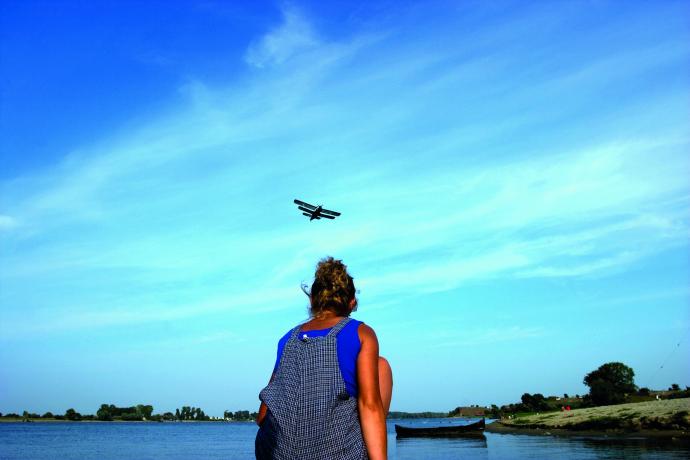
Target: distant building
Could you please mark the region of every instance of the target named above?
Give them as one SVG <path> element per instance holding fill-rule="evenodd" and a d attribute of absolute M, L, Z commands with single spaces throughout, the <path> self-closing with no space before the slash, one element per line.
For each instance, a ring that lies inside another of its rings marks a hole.
<path fill-rule="evenodd" d="M 471 407 L 457 407 L 452 413 L 453 416 L 462 417 L 484 417 L 485 415 L 486 408 L 477 406 Z"/>

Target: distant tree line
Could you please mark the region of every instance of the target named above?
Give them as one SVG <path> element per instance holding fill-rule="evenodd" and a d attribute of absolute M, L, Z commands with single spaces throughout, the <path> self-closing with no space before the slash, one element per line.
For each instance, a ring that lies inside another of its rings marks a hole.
<path fill-rule="evenodd" d="M 119 407 L 112 404 L 101 404 L 95 415 L 84 415 L 71 408 L 67 409 L 64 415 L 47 412 L 41 415 L 24 411 L 22 415 L 14 413 L 0 414 L 0 417 L 26 420 L 33 419 L 48 419 L 72 421 L 92 420 L 103 421 L 196 421 L 223 420 L 210 417 L 200 408 L 192 406 L 184 406 L 176 409 L 175 413 L 167 412 L 160 414 L 154 414 L 152 405 L 141 404 L 127 407 Z M 235 412 L 224 411 L 224 419 L 236 421 L 248 421 L 256 419 L 258 413 L 243 410 Z"/>
<path fill-rule="evenodd" d="M 42 415 L 25 411 L 21 415 L 16 413 L 5 413 L 7 414 L 0 413 L 0 417 L 7 418 L 14 418 L 27 420 L 30 419 L 43 419 L 66 420 L 76 421 L 83 420 L 94 420 L 96 416 L 90 415 L 83 416 L 73 409 L 68 409 L 64 415 L 54 414 L 51 412 L 46 412 Z"/>
<path fill-rule="evenodd" d="M 250 412 L 246 410 L 242 410 L 233 412 L 228 410 L 224 411 L 224 419 L 228 420 L 237 421 L 253 421 L 257 419 L 258 413 L 254 412 Z"/>
<path fill-rule="evenodd" d="M 578 394 L 575 398 L 568 398 L 568 394 L 564 394 L 564 399 L 556 398 L 547 398 L 540 393 L 531 394 L 525 392 L 521 397 L 521 402 L 517 403 L 513 403 L 499 407 L 494 405 L 487 409 L 486 415 L 492 418 L 500 418 L 509 414 L 535 412 L 541 412 L 559 409 L 563 404 L 567 404 L 574 408 L 581 406 L 581 401 Z"/>
<path fill-rule="evenodd" d="M 187 421 L 206 421 L 210 420 L 210 417 L 206 415 L 202 409 L 194 407 L 187 406 L 183 406 L 181 410 L 176 408 L 175 417 L 176 420 Z"/>
<path fill-rule="evenodd" d="M 96 415 L 98 420 L 105 421 L 119 420 L 126 421 L 137 421 L 152 420 L 153 405 L 141 405 L 126 407 L 120 407 L 110 404 L 102 404 L 98 410 Z"/>

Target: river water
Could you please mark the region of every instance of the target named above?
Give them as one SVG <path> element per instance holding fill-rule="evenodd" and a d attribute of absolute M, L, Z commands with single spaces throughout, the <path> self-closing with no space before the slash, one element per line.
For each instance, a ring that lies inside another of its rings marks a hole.
<path fill-rule="evenodd" d="M 111 423 L 80 422 L 0 423 L 0 460 L 25 459 L 39 460 L 48 459 L 138 459 L 253 459 L 253 439 L 257 428 L 251 423 L 196 422 L 192 423 L 157 423 L 115 422 Z M 547 436 L 533 436 L 486 433 L 485 439 L 396 439 L 393 423 L 418 424 L 426 421 L 392 421 L 388 422 L 389 444 L 389 458 L 401 460 L 484 459 L 681 459 L 690 459 L 690 446 L 637 440 L 619 442 L 603 439 L 560 438 Z"/>

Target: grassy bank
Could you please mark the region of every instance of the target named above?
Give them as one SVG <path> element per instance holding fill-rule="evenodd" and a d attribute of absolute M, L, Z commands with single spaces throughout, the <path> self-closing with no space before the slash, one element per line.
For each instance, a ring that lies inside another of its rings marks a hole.
<path fill-rule="evenodd" d="M 555 412 L 532 414 L 503 419 L 490 430 L 495 432 L 545 431 L 561 433 L 562 432 L 599 432 L 638 433 L 645 434 L 666 432 L 675 436 L 685 437 L 690 436 L 690 398 L 641 402 Z"/>

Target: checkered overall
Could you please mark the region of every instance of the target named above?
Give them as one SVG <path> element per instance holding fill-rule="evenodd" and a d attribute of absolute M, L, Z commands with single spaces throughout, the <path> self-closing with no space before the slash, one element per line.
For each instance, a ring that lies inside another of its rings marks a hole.
<path fill-rule="evenodd" d="M 357 400 L 348 394 L 339 368 L 337 350 L 337 335 L 351 318 L 344 318 L 325 336 L 312 338 L 299 334 L 300 325 L 294 328 L 283 352 L 278 369 L 273 379 L 260 393 L 260 399 L 268 406 L 268 412 L 257 434 L 255 446 L 256 459 L 293 460 L 359 460 L 368 458 L 359 421 Z"/>

